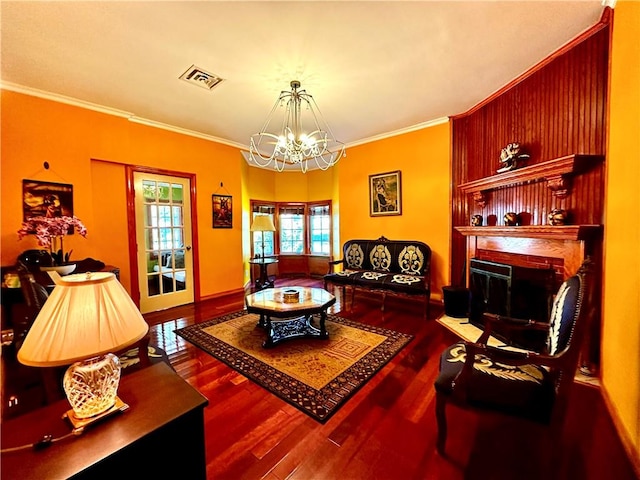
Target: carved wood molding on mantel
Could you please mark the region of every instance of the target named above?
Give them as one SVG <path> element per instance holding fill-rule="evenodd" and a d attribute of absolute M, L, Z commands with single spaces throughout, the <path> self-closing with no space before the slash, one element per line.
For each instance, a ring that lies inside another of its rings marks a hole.
<path fill-rule="evenodd" d="M 569 225 L 557 226 L 547 225 L 537 226 L 533 226 L 484 226 L 480 227 L 462 226 L 455 227 L 456 230 L 465 236 L 498 237 L 516 237 L 580 241 L 581 240 L 593 239 L 602 235 L 603 225 Z"/>
<path fill-rule="evenodd" d="M 473 194 L 474 201 L 481 207 L 486 206 L 486 199 L 485 192 L 498 188 L 544 179 L 547 183 L 548 188 L 552 191 L 553 195 L 559 198 L 565 198 L 569 193 L 571 185 L 571 176 L 583 172 L 596 162 L 601 162 L 605 158 L 601 155 L 573 154 L 511 171 L 461 184 L 457 187 L 464 192 Z"/>

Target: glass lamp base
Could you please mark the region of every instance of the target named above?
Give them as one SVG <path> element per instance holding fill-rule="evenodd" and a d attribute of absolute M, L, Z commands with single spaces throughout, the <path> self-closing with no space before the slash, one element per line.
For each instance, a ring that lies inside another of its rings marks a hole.
<path fill-rule="evenodd" d="M 72 432 L 76 435 L 80 435 L 84 430 L 86 428 L 116 413 L 126 411 L 129 407 L 129 405 L 125 403 L 118 397 L 116 397 L 115 402 L 112 407 L 99 414 L 89 418 L 81 418 L 77 417 L 73 409 L 68 410 L 62 417 L 65 418 L 70 422 L 73 427 Z"/>
<path fill-rule="evenodd" d="M 94 417 L 110 409 L 115 404 L 120 377 L 121 369 L 118 357 L 110 353 L 72 364 L 64 375 L 63 384 L 66 395 L 76 418 L 83 419 Z"/>

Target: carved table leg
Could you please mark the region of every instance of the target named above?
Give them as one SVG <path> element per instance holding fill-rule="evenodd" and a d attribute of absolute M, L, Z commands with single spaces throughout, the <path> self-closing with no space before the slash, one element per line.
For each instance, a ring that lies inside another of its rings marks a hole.
<path fill-rule="evenodd" d="M 320 333 L 319 337 L 323 339 L 327 339 L 328 337 L 328 333 L 326 330 L 325 323 L 327 315 L 327 314 L 326 310 L 322 310 L 320 314 Z"/>

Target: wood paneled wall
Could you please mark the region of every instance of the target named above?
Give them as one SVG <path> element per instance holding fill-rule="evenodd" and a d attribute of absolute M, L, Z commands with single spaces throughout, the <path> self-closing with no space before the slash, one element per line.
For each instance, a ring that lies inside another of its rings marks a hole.
<path fill-rule="evenodd" d="M 600 22 L 572 42 L 471 110 L 452 119 L 452 226 L 469 225 L 472 214 L 483 215 L 486 226 L 488 219 L 503 225 L 503 217 L 506 212 L 520 213 L 526 225 L 546 225 L 547 215 L 554 207 L 569 211 L 569 224 L 603 224 L 604 163 L 599 163 L 589 170 L 573 177 L 571 194 L 563 199 L 554 197 L 544 181 L 539 181 L 496 189 L 488 193 L 486 205 L 482 208 L 474 203 L 472 197 L 455 188 L 459 184 L 495 175 L 499 165 L 500 151 L 509 143 L 518 142 L 531 157 L 525 165 L 531 165 L 572 154 L 606 154 L 607 83 L 609 58 L 611 11 L 607 7 Z M 455 282 L 465 268 L 466 239 L 454 229 L 452 233 L 452 252 L 451 277 Z"/>

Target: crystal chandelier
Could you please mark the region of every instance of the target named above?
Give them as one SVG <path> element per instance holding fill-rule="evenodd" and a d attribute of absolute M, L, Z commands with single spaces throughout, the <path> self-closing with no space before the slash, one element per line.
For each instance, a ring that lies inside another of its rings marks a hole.
<path fill-rule="evenodd" d="M 324 119 L 313 97 L 304 90 L 299 90 L 301 85 L 299 81 L 295 80 L 290 83 L 292 90 L 281 92 L 260 132 L 251 136 L 249 158 L 259 166 L 265 168 L 273 165 L 278 172 L 282 172 L 286 166 L 299 165 L 303 173 L 307 172 L 310 160 L 320 169 L 326 170 L 336 164 L 339 159 L 345 155 L 345 145 L 335 139 L 328 125 Z M 279 128 L 279 133 L 268 133 L 269 125 L 274 119 L 276 110 L 280 106 L 285 107 L 284 117 Z M 303 103 L 305 112 L 303 120 Z"/>

